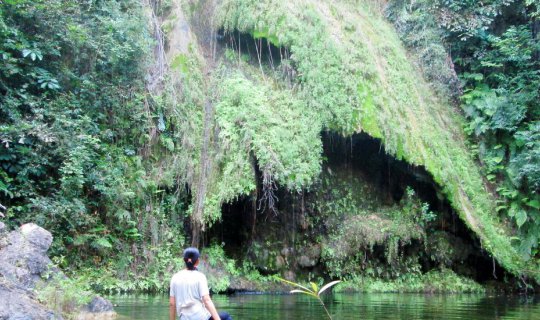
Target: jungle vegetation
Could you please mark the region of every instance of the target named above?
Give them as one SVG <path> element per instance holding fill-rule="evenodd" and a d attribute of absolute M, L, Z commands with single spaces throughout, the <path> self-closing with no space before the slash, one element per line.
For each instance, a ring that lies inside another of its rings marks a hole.
<path fill-rule="evenodd" d="M 362 133 L 379 142 L 384 154 L 408 165 L 425 169 L 440 195 L 489 257 L 516 278 L 540 280 L 540 107 L 540 6 L 535 0 L 420 0 L 296 1 L 86 0 L 0 0 L 0 199 L 3 220 L 13 227 L 32 220 L 54 234 L 53 260 L 67 271 L 91 279 L 95 290 L 165 290 L 171 272 L 182 264 L 177 255 L 185 244 L 207 246 L 208 267 L 227 271 L 214 279 L 214 289 L 221 292 L 240 275 L 257 282 L 268 281 L 266 269 L 257 264 L 258 256 L 240 263 L 229 258 L 210 228 L 223 222 L 223 207 L 242 200 L 253 204 L 252 241 L 258 226 L 272 223 L 267 217 L 289 217 L 282 203 L 289 197 L 301 202 L 306 217 L 303 237 L 293 238 L 293 246 L 311 243 L 321 247 L 319 277 L 337 277 L 394 288 L 398 282 L 422 290 L 434 278 L 438 284 L 457 277 L 456 290 L 482 291 L 477 284 L 456 275 L 457 258 L 433 253 L 425 258 L 437 266 L 429 270 L 418 261 L 423 253 L 411 253 L 411 245 L 429 252 L 426 234 L 449 238 L 434 225 L 444 217 L 408 187 L 399 200 L 387 204 L 372 186 L 330 169 L 323 138 L 332 133 L 351 140 Z M 368 256 L 375 256 L 382 245 L 384 258 L 361 262 Z M 251 241 L 250 250 L 267 244 Z M 312 278 L 311 271 L 293 270 Z M 270 255 L 274 262 L 287 254 Z M 344 249 L 357 255 L 340 256 Z"/>

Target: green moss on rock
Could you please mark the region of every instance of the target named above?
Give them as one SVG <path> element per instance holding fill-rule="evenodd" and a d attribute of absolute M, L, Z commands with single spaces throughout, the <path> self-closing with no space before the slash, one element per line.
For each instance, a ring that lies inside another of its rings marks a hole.
<path fill-rule="evenodd" d="M 267 39 L 278 39 L 279 43 L 290 48 L 291 56 L 298 74 L 296 81 L 300 88 L 294 93 L 308 108 L 316 111 L 318 121 L 322 127 L 348 135 L 362 130 L 373 136 L 382 138 L 386 151 L 413 164 L 423 166 L 432 174 L 434 179 L 443 189 L 446 196 L 461 218 L 480 239 L 484 247 L 508 270 L 515 274 L 524 274 L 540 279 L 538 263 L 524 260 L 510 243 L 512 232 L 496 219 L 495 200 L 486 188 L 478 168 L 465 144 L 461 119 L 450 106 L 438 100 L 419 72 L 409 61 L 407 54 L 395 32 L 376 9 L 371 9 L 369 0 L 353 4 L 346 1 L 336 1 L 331 8 L 326 2 L 314 1 L 286 2 L 271 0 L 263 1 L 225 0 L 218 9 L 218 24 L 228 32 L 241 32 L 251 34 L 264 30 Z"/>

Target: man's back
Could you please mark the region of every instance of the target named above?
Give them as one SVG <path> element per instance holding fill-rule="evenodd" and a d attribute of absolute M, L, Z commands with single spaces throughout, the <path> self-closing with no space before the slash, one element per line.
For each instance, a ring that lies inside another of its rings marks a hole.
<path fill-rule="evenodd" d="M 182 270 L 174 275 L 171 280 L 170 289 L 170 296 L 175 297 L 177 314 L 183 320 L 206 320 L 210 318 L 210 314 L 204 307 L 202 301 L 202 297 L 209 294 L 207 280 L 204 274 L 195 270 Z"/>

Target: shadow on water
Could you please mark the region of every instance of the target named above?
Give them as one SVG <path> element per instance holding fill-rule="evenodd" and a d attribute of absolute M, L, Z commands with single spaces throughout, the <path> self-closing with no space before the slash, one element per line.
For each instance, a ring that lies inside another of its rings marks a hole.
<path fill-rule="evenodd" d="M 326 303 L 334 319 L 469 319 L 474 320 L 509 319 L 540 319 L 540 297 L 501 296 L 493 297 L 482 295 L 434 295 L 412 294 L 335 294 L 325 296 Z M 245 294 L 231 296 L 215 295 L 213 299 L 219 309 L 229 312 L 236 319 L 256 320 L 301 319 L 324 319 L 324 312 L 318 302 L 308 297 L 295 295 L 254 295 Z M 116 306 L 119 320 L 134 319 L 168 319 L 168 297 L 164 295 L 117 295 L 109 297 Z"/>

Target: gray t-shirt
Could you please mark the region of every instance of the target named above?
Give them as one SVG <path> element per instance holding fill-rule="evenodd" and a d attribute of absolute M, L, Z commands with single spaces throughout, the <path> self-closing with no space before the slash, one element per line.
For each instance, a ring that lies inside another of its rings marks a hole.
<path fill-rule="evenodd" d="M 195 270 L 187 270 L 185 269 L 173 275 L 170 285 L 170 296 L 175 297 L 177 314 L 180 320 L 208 320 L 211 315 L 206 309 L 202 301 L 202 297 L 209 294 L 207 280 L 204 274 Z"/>

